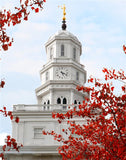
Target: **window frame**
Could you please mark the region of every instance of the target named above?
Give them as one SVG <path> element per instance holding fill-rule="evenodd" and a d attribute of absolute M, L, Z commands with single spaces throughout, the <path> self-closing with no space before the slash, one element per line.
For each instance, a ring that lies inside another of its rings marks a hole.
<path fill-rule="evenodd" d="M 64 44 L 61 44 L 61 48 L 59 49 L 61 49 L 60 56 L 63 57 L 65 56 L 65 48 Z"/>
<path fill-rule="evenodd" d="M 50 58 L 52 61 L 53 55 L 53 48 L 51 46 L 50 51 Z"/>
<path fill-rule="evenodd" d="M 59 96 L 57 99 L 57 104 L 61 104 L 61 98 Z"/>
<path fill-rule="evenodd" d="M 34 132 L 34 139 L 44 139 L 44 137 L 42 133 L 42 131 L 43 131 L 45 127 L 41 126 L 37 126 L 33 128 Z M 38 129 L 39 131 L 36 130 Z M 39 129 L 40 129 L 41 130 L 39 130 Z M 38 135 L 38 136 L 37 137 L 37 135 Z"/>
<path fill-rule="evenodd" d="M 46 74 L 46 81 L 50 80 L 49 79 L 49 71 L 47 71 Z"/>
<path fill-rule="evenodd" d="M 76 75 L 76 80 L 79 81 L 79 72 L 77 70 Z"/>
<path fill-rule="evenodd" d="M 76 48 L 74 46 L 73 51 L 73 59 L 76 60 Z"/>
<path fill-rule="evenodd" d="M 50 108 L 49 104 L 50 106 L 50 100 L 48 100 L 47 103 L 47 110 L 51 109 Z"/>

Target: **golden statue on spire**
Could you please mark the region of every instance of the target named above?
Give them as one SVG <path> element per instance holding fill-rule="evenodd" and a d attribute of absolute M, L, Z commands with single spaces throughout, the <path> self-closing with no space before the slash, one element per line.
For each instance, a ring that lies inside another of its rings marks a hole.
<path fill-rule="evenodd" d="M 66 16 L 65 18 L 66 14 L 66 9 L 65 5 L 61 6 L 57 6 L 60 7 L 62 10 L 63 8 L 63 16 L 62 21 L 63 19 L 62 24 L 62 30 L 66 30 L 67 25 L 66 24 Z"/>
<path fill-rule="evenodd" d="M 62 18 L 64 22 L 66 20 L 66 16 L 65 18 L 66 13 L 66 9 L 65 4 L 62 6 L 57 6 L 62 8 L 60 9 L 63 9 L 63 18 Z"/>

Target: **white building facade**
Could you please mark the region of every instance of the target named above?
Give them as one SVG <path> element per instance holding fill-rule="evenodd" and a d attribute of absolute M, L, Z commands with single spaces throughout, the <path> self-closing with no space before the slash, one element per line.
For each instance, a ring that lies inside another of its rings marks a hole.
<path fill-rule="evenodd" d="M 84 101 L 85 94 L 76 90 L 77 85 L 82 86 L 86 81 L 86 72 L 83 65 L 80 62 L 80 57 L 82 53 L 82 46 L 79 40 L 74 35 L 63 28 L 63 29 L 57 32 L 57 33 L 50 37 L 45 46 L 47 58 L 47 62 L 40 71 L 41 85 L 35 90 L 38 103 L 37 105 L 14 105 L 13 110 L 13 115 L 19 117 L 20 121 L 19 123 L 12 122 L 12 135 L 17 141 L 19 143 L 23 144 L 24 147 L 19 152 L 15 151 L 11 151 L 6 154 L 7 160 L 58 160 L 62 159 L 58 153 L 57 148 L 60 144 L 51 136 L 46 136 L 42 134 L 42 130 L 46 130 L 50 131 L 53 130 L 59 133 L 61 133 L 64 124 L 59 124 L 56 119 L 52 119 L 52 111 L 64 112 L 68 109 L 69 105 L 71 108 L 76 107 Z"/>

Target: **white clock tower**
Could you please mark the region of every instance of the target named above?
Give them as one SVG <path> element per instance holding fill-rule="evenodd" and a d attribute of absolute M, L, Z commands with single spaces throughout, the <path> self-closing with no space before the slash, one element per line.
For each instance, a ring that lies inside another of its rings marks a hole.
<path fill-rule="evenodd" d="M 71 33 L 66 30 L 65 17 L 65 6 L 63 7 L 64 15 L 63 20 L 62 29 L 52 36 L 49 39 L 45 45 L 46 52 L 47 58 L 47 62 L 40 71 L 41 86 L 36 89 L 36 95 L 38 103 L 37 105 L 14 105 L 13 112 L 14 116 L 18 116 L 20 118 L 20 122 L 17 125 L 14 121 L 12 124 L 12 136 L 16 139 L 18 143 L 22 143 L 24 146 L 18 154 L 17 151 L 9 151 L 6 155 L 8 160 L 58 160 L 62 158 L 58 155 L 58 151 L 56 149 L 59 143 L 54 140 L 52 136 L 46 136 L 42 135 L 42 129 L 49 130 L 54 130 L 60 133 L 63 126 L 58 123 L 56 119 L 52 119 L 52 111 L 56 111 L 65 112 L 69 107 L 76 107 L 84 101 L 85 94 L 76 90 L 76 85 L 83 85 L 86 81 L 86 72 L 83 65 L 80 62 L 80 57 L 82 53 L 82 46 L 78 38 Z"/>
<path fill-rule="evenodd" d="M 47 62 L 43 67 L 40 72 L 41 81 L 41 85 L 40 87 L 36 89 L 36 93 L 38 102 L 38 104 L 51 104 L 52 106 L 51 108 L 47 107 L 43 108 L 46 110 L 54 109 L 52 108 L 57 106 L 55 105 L 57 104 L 67 104 L 67 106 L 71 104 L 78 104 L 82 102 L 84 98 L 84 95 L 76 90 L 76 86 L 79 85 L 84 85 L 84 84 L 86 80 L 86 70 L 85 72 L 84 67 L 80 62 L 80 57 L 82 53 L 82 48 L 81 44 L 78 39 L 74 35 L 69 32 L 65 30 L 61 30 L 55 34 L 51 37 L 50 37 L 45 46 L 46 50 L 47 58 Z M 67 109 L 64 105 L 63 108 L 59 108 L 64 110 Z"/>

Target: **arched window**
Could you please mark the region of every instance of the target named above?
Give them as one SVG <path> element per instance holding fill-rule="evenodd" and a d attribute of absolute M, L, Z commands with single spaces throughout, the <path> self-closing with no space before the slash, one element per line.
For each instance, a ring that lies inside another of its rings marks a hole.
<path fill-rule="evenodd" d="M 77 101 L 75 99 L 74 104 L 77 104 Z"/>
<path fill-rule="evenodd" d="M 77 104 L 77 101 L 75 99 L 74 104 Z M 77 109 L 77 106 L 74 106 L 75 109 Z"/>
<path fill-rule="evenodd" d="M 64 45 L 62 43 L 61 48 L 61 56 L 64 56 Z"/>
<path fill-rule="evenodd" d="M 67 104 L 67 99 L 65 98 L 63 98 L 63 104 Z M 67 105 L 63 106 L 63 110 L 66 110 L 67 106 L 65 106 Z"/>
<path fill-rule="evenodd" d="M 73 48 L 73 59 L 76 60 L 76 48 Z"/>
<path fill-rule="evenodd" d="M 78 82 L 79 78 L 79 72 L 76 72 L 76 79 Z"/>
<path fill-rule="evenodd" d="M 54 49 L 50 48 L 50 59 L 52 59 L 53 55 L 53 50 Z"/>
<path fill-rule="evenodd" d="M 67 102 L 66 98 L 63 98 L 63 104 L 67 104 Z"/>
<path fill-rule="evenodd" d="M 48 100 L 47 104 L 50 104 L 50 101 Z"/>
<path fill-rule="evenodd" d="M 46 72 L 46 82 L 49 78 L 49 72 Z"/>
<path fill-rule="evenodd" d="M 50 101 L 48 99 L 47 104 L 51 104 L 50 103 Z M 47 107 L 48 111 L 50 107 L 49 106 L 49 105 Z"/>
<path fill-rule="evenodd" d="M 46 108 L 45 104 L 46 106 L 46 102 L 44 102 L 44 109 L 43 107 L 44 111 Z"/>
<path fill-rule="evenodd" d="M 59 97 L 57 100 L 57 104 L 61 104 L 61 99 Z"/>

